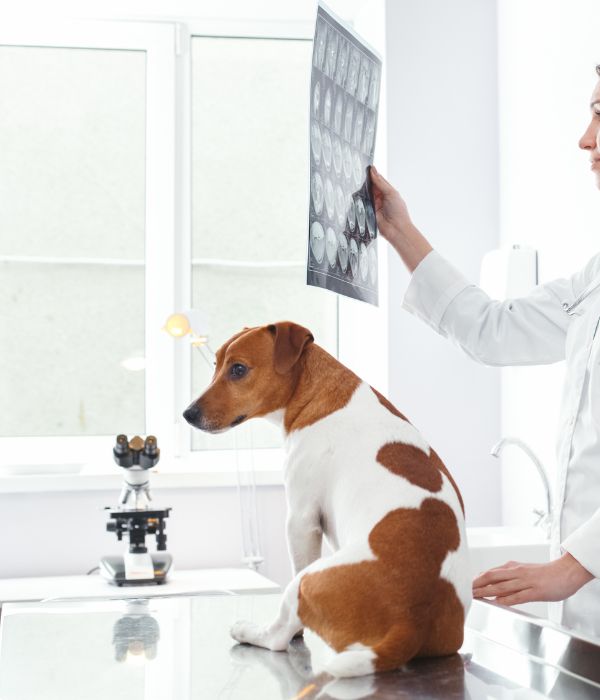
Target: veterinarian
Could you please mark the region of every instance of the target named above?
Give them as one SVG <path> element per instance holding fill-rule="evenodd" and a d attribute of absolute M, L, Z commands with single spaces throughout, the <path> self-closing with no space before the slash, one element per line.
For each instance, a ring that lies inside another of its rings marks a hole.
<path fill-rule="evenodd" d="M 552 536 L 551 561 L 545 564 L 509 563 L 480 575 L 473 583 L 474 597 L 491 597 L 504 604 L 510 605 L 534 601 L 565 601 L 551 607 L 551 616 L 569 627 L 600 637 L 600 444 L 600 327 L 600 253 L 592 258 L 583 269 L 567 279 L 559 279 L 537 287 L 527 296 L 502 302 L 493 301 L 436 252 L 412 222 L 405 203 L 397 191 L 372 167 L 371 178 L 379 231 L 396 250 L 412 275 L 402 306 L 423 320 L 439 333 L 455 341 L 469 355 L 481 363 L 494 366 L 545 364 L 566 360 L 566 375 L 560 419 L 557 457 L 558 475 Z M 578 146 L 588 154 L 600 190 L 600 79 L 592 93 L 590 122 Z M 600 77 L 600 65 L 595 70 Z"/>

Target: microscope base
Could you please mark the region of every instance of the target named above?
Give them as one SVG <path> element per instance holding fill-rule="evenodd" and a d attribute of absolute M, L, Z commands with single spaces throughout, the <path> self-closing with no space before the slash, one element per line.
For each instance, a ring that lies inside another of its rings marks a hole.
<path fill-rule="evenodd" d="M 165 583 L 172 564 L 172 556 L 167 553 L 144 554 L 150 565 L 145 571 L 132 572 L 130 553 L 123 556 L 107 556 L 102 558 L 100 562 L 100 574 L 111 583 L 118 586 L 129 585 L 147 585 L 153 583 L 160 585 Z"/>

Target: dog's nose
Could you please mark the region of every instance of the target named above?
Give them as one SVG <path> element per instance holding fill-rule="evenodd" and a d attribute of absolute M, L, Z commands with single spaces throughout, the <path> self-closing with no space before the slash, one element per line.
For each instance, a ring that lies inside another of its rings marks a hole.
<path fill-rule="evenodd" d="M 197 425 L 202 414 L 201 410 L 196 404 L 192 404 L 183 412 L 183 416 L 188 423 L 195 426 Z"/>

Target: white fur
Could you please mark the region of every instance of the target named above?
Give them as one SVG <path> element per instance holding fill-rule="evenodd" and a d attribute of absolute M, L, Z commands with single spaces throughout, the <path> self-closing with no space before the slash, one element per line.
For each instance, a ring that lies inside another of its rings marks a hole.
<path fill-rule="evenodd" d="M 285 409 L 281 408 L 266 414 L 261 417 L 278 426 L 282 426 L 284 417 Z"/>
<path fill-rule="evenodd" d="M 325 667 L 325 671 L 338 678 L 347 678 L 367 675 L 373 673 L 375 669 L 374 665 L 375 653 L 370 649 L 366 647 L 359 650 L 344 651 L 335 655 Z"/>
<path fill-rule="evenodd" d="M 442 566 L 441 575 L 455 586 L 459 598 L 467 611 L 471 598 L 464 520 L 456 492 L 444 474 L 442 490 L 435 493 L 414 485 L 382 466 L 376 459 L 379 449 L 390 441 L 410 444 L 429 454 L 429 446 L 414 426 L 395 415 L 382 405 L 369 385 L 361 382 L 345 407 L 307 427 L 290 433 L 286 439 L 285 485 L 288 504 L 288 543 L 296 577 L 285 590 L 279 618 L 270 626 L 259 629 L 249 625 L 236 628 L 232 635 L 240 641 L 281 649 L 286 636 L 290 639 L 302 627 L 297 615 L 298 592 L 301 578 L 306 573 L 337 565 L 375 559 L 368 542 L 369 532 L 391 511 L 401 508 L 418 508 L 425 498 L 437 498 L 449 505 L 455 514 L 459 525 L 460 543 L 458 550 L 449 553 Z M 338 678 L 372 673 L 374 654 L 369 648 L 347 650 L 335 656 L 327 670 Z M 323 534 L 335 551 L 331 557 L 320 557 L 321 541 Z M 283 415 L 270 414 L 270 418 L 283 421 Z"/>

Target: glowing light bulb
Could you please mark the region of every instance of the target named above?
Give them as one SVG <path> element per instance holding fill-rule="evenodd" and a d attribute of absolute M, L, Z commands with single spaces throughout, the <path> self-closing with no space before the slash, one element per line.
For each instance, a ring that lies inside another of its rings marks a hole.
<path fill-rule="evenodd" d="M 186 315 L 178 313 L 176 313 L 169 316 L 165 324 L 165 330 L 173 337 L 182 337 L 190 333 L 191 329 L 189 321 Z"/>

